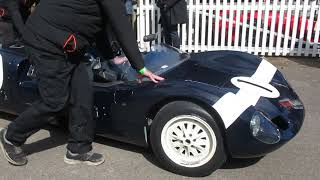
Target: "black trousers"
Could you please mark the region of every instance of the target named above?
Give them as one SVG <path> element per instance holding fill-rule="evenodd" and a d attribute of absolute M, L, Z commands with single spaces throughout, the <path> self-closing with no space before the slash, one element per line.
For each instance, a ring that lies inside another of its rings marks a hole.
<path fill-rule="evenodd" d="M 163 27 L 163 31 L 165 39 L 165 43 L 171 46 L 175 47 L 179 49 L 180 47 L 180 38 L 178 32 L 178 25 L 171 25 L 163 24 L 162 27 Z"/>
<path fill-rule="evenodd" d="M 92 117 L 92 85 L 89 79 L 88 72 L 85 64 L 78 58 L 66 58 L 65 56 L 55 54 L 27 46 L 26 49 L 30 57 L 31 63 L 34 65 L 39 87 L 38 88 L 41 98 L 33 104 L 8 126 L 6 138 L 16 146 L 20 146 L 25 143 L 26 139 L 46 125 L 52 117 L 64 112 L 67 112 L 69 117 L 69 128 L 70 136 L 68 142 L 67 149 L 74 153 L 84 153 L 89 152 L 92 148 L 91 144 L 93 140 L 94 132 L 93 132 L 95 124 Z"/>
<path fill-rule="evenodd" d="M 0 21 L 0 35 L 1 43 L 3 48 L 7 48 L 12 45 L 13 45 L 17 37 L 17 34 L 12 24 L 13 23 L 3 22 L 5 21 Z"/>
<path fill-rule="evenodd" d="M 166 15 L 163 13 L 161 13 L 161 25 L 163 29 L 163 34 L 165 39 L 165 43 L 171 46 L 175 47 L 179 49 L 180 47 L 180 38 L 178 32 L 178 25 L 176 24 L 170 24 L 167 19 Z"/>

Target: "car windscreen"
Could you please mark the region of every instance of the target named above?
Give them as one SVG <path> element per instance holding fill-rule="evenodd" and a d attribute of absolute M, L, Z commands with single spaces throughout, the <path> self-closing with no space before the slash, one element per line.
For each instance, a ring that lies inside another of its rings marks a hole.
<path fill-rule="evenodd" d="M 183 62 L 189 59 L 189 55 L 169 46 L 163 45 L 154 45 L 149 52 L 142 53 L 145 62 L 145 66 L 151 71 L 158 75 L 159 75 L 177 66 Z M 116 66 L 122 71 L 121 79 L 127 81 L 132 81 L 137 80 L 138 77 L 138 73 L 133 69 L 128 61 L 125 62 Z"/>

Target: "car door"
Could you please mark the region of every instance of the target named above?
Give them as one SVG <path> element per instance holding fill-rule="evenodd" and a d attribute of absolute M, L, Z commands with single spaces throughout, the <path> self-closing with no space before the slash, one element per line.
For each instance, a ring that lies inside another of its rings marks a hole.
<path fill-rule="evenodd" d="M 140 129 L 137 125 L 136 117 L 131 117 L 132 113 L 137 107 L 133 108 L 134 98 L 134 92 L 137 87 L 137 82 L 123 82 L 115 85 L 114 86 L 110 85 L 99 90 L 95 86 L 95 97 L 94 114 L 96 121 L 97 119 L 96 133 L 103 136 L 121 141 L 128 142 L 134 142 L 133 138 L 137 132 L 144 132 L 138 130 Z"/>
<path fill-rule="evenodd" d="M 10 84 L 11 84 L 10 82 L 8 70 L 10 62 L 8 62 L 7 57 L 4 55 L 0 54 L 0 103 L 1 109 L 6 107 L 11 101 L 10 95 L 11 93 L 10 88 L 11 90 Z"/>
<path fill-rule="evenodd" d="M 23 111 L 30 106 L 37 99 L 39 99 L 38 86 L 35 73 L 34 72 L 34 67 L 27 62 L 24 63 L 20 65 L 20 75 L 17 83 L 18 89 L 19 97 L 16 103 L 18 108 L 17 107 L 19 113 Z"/>
<path fill-rule="evenodd" d="M 93 83 L 93 92 L 94 90 L 93 97 L 93 117 L 96 122 L 96 133 L 102 135 L 107 136 L 111 136 L 115 133 L 113 125 L 114 119 L 112 118 L 112 114 L 114 107 L 115 109 L 118 104 L 115 100 L 116 96 L 116 92 L 119 85 L 123 83 L 124 82 L 118 81 L 114 82 L 106 83 Z"/>
<path fill-rule="evenodd" d="M 26 87 L 31 87 L 29 82 L 33 80 L 27 76 L 27 73 L 30 65 L 29 65 L 28 61 L 25 56 L 23 50 L 19 49 L 20 50 L 14 50 L 11 49 L 7 50 L 0 50 L 1 58 L 1 65 L 0 70 L 1 76 L 0 81 L 1 79 L 1 93 L 0 91 L 1 101 L 0 99 L 1 106 L 4 106 L 4 110 L 14 114 L 23 111 L 27 106 L 24 104 L 30 100 L 25 99 L 26 97 L 30 97 L 29 93 L 30 88 L 26 88 L 26 91 L 22 90 Z"/>

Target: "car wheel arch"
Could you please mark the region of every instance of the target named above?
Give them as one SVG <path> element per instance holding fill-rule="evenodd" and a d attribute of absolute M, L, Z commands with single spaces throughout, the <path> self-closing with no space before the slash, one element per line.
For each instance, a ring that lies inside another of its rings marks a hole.
<path fill-rule="evenodd" d="M 209 113 L 216 121 L 220 129 L 221 134 L 223 138 L 224 143 L 224 147 L 227 154 L 229 154 L 229 152 L 227 144 L 226 133 L 226 129 L 222 120 L 220 116 L 216 110 L 211 106 L 200 100 L 196 98 L 186 97 L 182 96 L 180 97 L 169 97 L 162 100 L 154 104 L 147 112 L 146 118 L 146 122 L 148 129 L 148 135 L 147 133 L 148 142 L 150 142 L 150 131 L 149 131 L 152 124 L 152 120 L 153 120 L 160 109 L 166 105 L 175 101 L 185 101 L 193 103 L 199 106 Z M 151 119 L 151 123 L 149 122 Z"/>

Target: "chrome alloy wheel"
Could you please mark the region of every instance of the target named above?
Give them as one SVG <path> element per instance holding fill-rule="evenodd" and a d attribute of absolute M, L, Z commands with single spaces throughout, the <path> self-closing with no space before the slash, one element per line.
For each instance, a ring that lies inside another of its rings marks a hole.
<path fill-rule="evenodd" d="M 216 137 L 214 132 L 208 123 L 199 117 L 191 115 L 181 115 L 171 119 L 167 122 L 162 130 L 161 135 L 161 144 L 164 151 L 169 158 L 175 163 L 182 166 L 187 167 L 198 167 L 203 165 L 210 161 L 214 155 L 216 150 L 217 142 Z"/>

